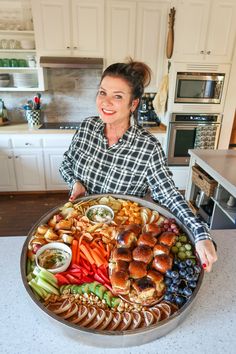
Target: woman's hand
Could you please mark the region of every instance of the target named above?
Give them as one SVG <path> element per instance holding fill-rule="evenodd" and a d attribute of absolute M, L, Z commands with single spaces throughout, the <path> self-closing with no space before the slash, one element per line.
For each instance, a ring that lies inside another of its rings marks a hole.
<path fill-rule="evenodd" d="M 86 190 L 84 186 L 79 182 L 76 182 L 73 186 L 69 200 L 70 201 L 74 201 L 77 197 L 84 196 L 86 192 Z"/>
<path fill-rule="evenodd" d="M 214 244 L 213 243 L 211 240 L 201 240 L 196 243 L 196 250 L 200 258 L 201 263 L 205 271 L 210 272 L 212 268 L 212 264 L 217 261 L 217 256 Z"/>

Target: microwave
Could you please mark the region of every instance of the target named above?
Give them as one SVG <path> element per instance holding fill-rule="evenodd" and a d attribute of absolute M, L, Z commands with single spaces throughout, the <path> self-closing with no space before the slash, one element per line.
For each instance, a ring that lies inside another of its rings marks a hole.
<path fill-rule="evenodd" d="M 184 103 L 207 104 L 220 104 L 222 97 L 225 78 L 225 73 L 214 73 L 192 72 L 177 72 L 176 81 L 175 93 L 174 100 L 175 103 Z"/>

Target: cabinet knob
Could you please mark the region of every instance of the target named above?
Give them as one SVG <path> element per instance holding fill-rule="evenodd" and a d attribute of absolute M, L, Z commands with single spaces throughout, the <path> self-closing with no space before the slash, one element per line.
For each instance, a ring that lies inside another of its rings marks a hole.
<path fill-rule="evenodd" d="M 211 51 L 207 51 L 207 55 L 210 55 L 211 53 Z"/>
<path fill-rule="evenodd" d="M 65 47 L 68 49 L 70 49 L 70 46 Z"/>
<path fill-rule="evenodd" d="M 8 156 L 8 159 L 12 159 L 12 156 Z"/>
<path fill-rule="evenodd" d="M 25 146 L 29 146 L 33 144 L 27 142 L 26 141 Z"/>
<path fill-rule="evenodd" d="M 204 51 L 202 50 L 201 49 L 200 54 L 204 54 Z"/>
<path fill-rule="evenodd" d="M 78 47 L 76 46 L 74 46 L 73 49 L 78 49 Z"/>
<path fill-rule="evenodd" d="M 14 157 L 17 159 L 20 157 L 17 155 Z"/>

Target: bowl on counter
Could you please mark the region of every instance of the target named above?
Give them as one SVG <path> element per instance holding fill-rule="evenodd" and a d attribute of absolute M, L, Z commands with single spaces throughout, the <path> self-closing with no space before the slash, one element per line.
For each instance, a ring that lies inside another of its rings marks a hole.
<path fill-rule="evenodd" d="M 104 329 L 98 329 L 92 325 L 87 327 L 77 322 L 77 324 L 72 321 L 68 321 L 68 312 L 63 312 L 61 316 L 57 314 L 63 310 L 61 308 L 57 309 L 57 313 L 53 312 L 42 303 L 34 294 L 28 283 L 27 274 L 27 262 L 28 246 L 39 226 L 48 222 L 57 214 L 62 210 L 61 205 L 42 217 L 33 227 L 30 231 L 26 239 L 22 249 L 20 262 L 21 268 L 21 275 L 25 289 L 30 297 L 33 301 L 36 310 L 43 311 L 51 321 L 51 325 L 56 325 L 66 333 L 71 338 L 91 346 L 101 347 L 118 348 L 141 345 L 158 339 L 173 330 L 184 320 L 191 310 L 203 281 L 204 271 L 201 270 L 196 286 L 189 300 L 179 309 L 169 313 L 169 316 L 159 317 L 160 319 L 147 326 L 143 326 L 139 328 L 123 330 L 118 329 L 114 330 Z M 142 208 L 148 208 L 160 215 L 173 220 L 173 215 L 165 209 L 156 204 L 137 197 L 121 195 L 110 195 L 111 197 L 134 202 L 138 204 Z M 190 242 L 193 244 L 194 240 L 190 231 L 180 222 L 176 218 L 176 222 L 181 229 L 188 237 Z M 78 199 L 83 203 L 95 200 L 99 198 L 106 197 L 107 195 L 92 195 Z M 88 314 L 84 317 L 86 321 L 92 313 L 88 307 Z M 161 306 L 159 302 L 156 306 Z M 66 301 L 65 306 L 69 305 Z M 84 311 L 84 305 L 81 305 Z M 163 310 L 162 315 L 166 312 Z M 72 290 L 76 289 L 76 285 Z M 95 319 L 98 317 L 92 317 Z"/>

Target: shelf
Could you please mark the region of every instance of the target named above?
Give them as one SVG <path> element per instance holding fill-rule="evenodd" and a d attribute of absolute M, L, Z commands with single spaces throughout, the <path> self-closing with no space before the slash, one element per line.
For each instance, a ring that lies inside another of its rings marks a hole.
<path fill-rule="evenodd" d="M 0 53 L 3 52 L 3 53 L 7 52 L 16 53 L 21 53 L 25 52 L 32 53 L 36 53 L 36 49 L 0 49 Z"/>
<path fill-rule="evenodd" d="M 32 30 L 0 30 L 0 35 L 2 34 L 6 35 L 4 34 L 12 34 L 23 35 L 21 34 L 26 35 L 34 35 L 34 31 Z"/>
<path fill-rule="evenodd" d="M 3 71 L 8 71 L 6 72 L 13 71 L 14 71 L 14 72 L 19 70 L 20 71 L 36 71 L 40 68 L 38 67 L 0 67 L 0 71 L 2 72 Z"/>
<path fill-rule="evenodd" d="M 17 87 L 0 87 L 0 92 L 5 91 L 3 92 L 18 91 L 43 91 L 46 89 L 39 87 L 30 88 L 26 87 L 28 88 L 23 87 L 25 88 Z"/>

